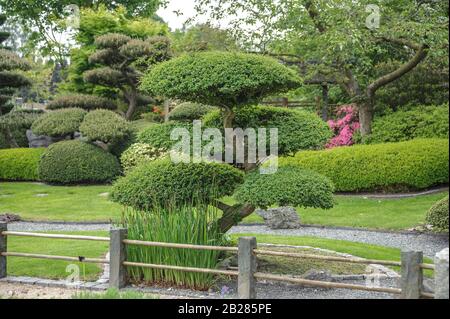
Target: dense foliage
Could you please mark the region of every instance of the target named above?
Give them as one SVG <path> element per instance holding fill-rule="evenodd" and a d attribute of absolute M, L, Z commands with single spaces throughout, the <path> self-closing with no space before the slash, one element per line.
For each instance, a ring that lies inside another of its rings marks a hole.
<path fill-rule="evenodd" d="M 51 183 L 62 184 L 89 183 L 102 183 L 109 182 L 115 179 L 121 173 L 120 165 L 117 158 L 98 147 L 81 141 L 72 140 L 59 142 L 51 145 L 46 150 L 42 156 L 39 165 L 39 179 L 45 182 Z"/>
<path fill-rule="evenodd" d="M 449 104 L 438 106 L 425 106 L 419 107 L 409 110 L 401 110 L 376 119 L 373 124 L 373 133 L 364 140 L 365 142 L 370 144 L 388 142 L 394 142 L 410 140 L 416 138 L 449 138 Z"/>
<path fill-rule="evenodd" d="M 176 128 L 185 128 L 191 130 L 192 125 L 185 123 L 170 121 L 172 122 L 168 122 L 159 124 L 154 124 L 146 128 L 139 133 L 137 139 L 138 142 L 147 144 L 154 148 L 168 150 L 170 150 L 174 144 L 178 142 L 177 140 L 171 140 L 170 137 L 172 130 Z"/>
<path fill-rule="evenodd" d="M 295 72 L 277 62 L 276 60 L 258 55 L 237 53 L 217 52 L 204 52 L 185 55 L 157 65 L 143 77 L 141 87 L 150 94 L 216 106 L 232 108 L 257 102 L 266 95 L 287 90 L 299 86 L 299 79 Z"/>
<path fill-rule="evenodd" d="M 48 103 L 47 108 L 51 110 L 57 109 L 68 108 L 80 108 L 85 110 L 104 109 L 113 110 L 117 109 L 117 105 L 112 101 L 108 99 L 92 95 L 82 94 L 71 94 L 58 97 Z"/>
<path fill-rule="evenodd" d="M 125 173 L 127 173 L 136 167 L 145 162 L 152 161 L 162 157 L 168 153 L 163 149 L 158 149 L 151 146 L 147 144 L 141 143 L 136 143 L 132 145 L 127 149 L 123 152 L 120 158 L 121 164 Z"/>
<path fill-rule="evenodd" d="M 235 197 L 239 202 L 252 204 L 253 206 L 266 208 L 272 205 L 321 208 L 327 209 L 333 207 L 333 193 L 334 189 L 333 185 L 329 179 L 315 172 L 292 166 L 285 166 L 278 169 L 276 173 L 272 174 L 261 174 L 258 170 L 246 176 L 244 183 L 236 190 Z"/>
<path fill-rule="evenodd" d="M 137 167 L 126 176 L 119 179 L 113 186 L 111 193 L 112 200 L 126 206 L 141 210 L 149 210 L 156 207 L 163 207 L 184 205 L 193 201 L 195 195 L 197 200 L 204 202 L 211 202 L 211 200 L 232 194 L 237 186 L 243 181 L 243 173 L 227 164 L 209 163 L 184 163 L 174 164 L 168 159 L 161 159 L 154 161 L 145 163 Z"/>
<path fill-rule="evenodd" d="M 109 110 L 96 110 L 88 113 L 85 117 L 79 128 L 80 131 L 83 137 L 85 137 L 90 141 L 100 141 L 107 144 L 115 144 L 127 138 L 131 133 L 131 128 L 129 123 L 119 115 Z"/>
<path fill-rule="evenodd" d="M 20 110 L 14 110 L 0 117 L 0 148 L 8 148 L 12 146 L 9 139 L 13 139 L 19 147 L 28 147 L 29 144 L 26 135 L 26 131 L 30 129 L 35 120 L 41 116 L 42 112 L 40 111 L 28 111 L 18 109 Z M 8 136 L 8 134 L 12 134 Z"/>
<path fill-rule="evenodd" d="M 299 152 L 292 158 L 280 158 L 280 165 L 293 165 L 303 168 L 313 170 L 330 178 L 336 187 L 336 191 L 345 192 L 372 191 L 376 190 L 389 191 L 402 191 L 412 189 L 423 189 L 433 186 L 448 183 L 449 177 L 449 140 L 433 139 L 419 139 L 405 142 L 369 145 L 357 145 L 349 147 L 341 147 L 328 150 Z"/>
<path fill-rule="evenodd" d="M 87 112 L 82 109 L 78 108 L 70 108 L 66 109 L 62 109 L 53 111 L 46 113 L 36 120 L 33 124 L 31 128 L 34 134 L 38 135 L 42 135 L 54 137 L 64 137 L 70 135 L 72 135 L 76 132 L 78 132 L 80 126 Z"/>
<path fill-rule="evenodd" d="M 449 232 L 449 196 L 448 196 L 433 205 L 428 212 L 426 219 L 426 223 L 432 226 L 434 231 L 443 232 Z"/>
<path fill-rule="evenodd" d="M 17 148 L 15 149 L 10 149 L 0 150 L 0 180 L 17 181 L 34 181 L 38 180 L 38 167 L 40 158 L 44 151 L 42 148 Z"/>
<path fill-rule="evenodd" d="M 191 122 L 194 120 L 199 120 L 204 115 L 215 108 L 213 107 L 202 104 L 196 103 L 187 102 L 177 105 L 169 114 L 169 119 L 175 121 L 184 121 Z"/>
<path fill-rule="evenodd" d="M 251 128 L 257 129 L 260 128 L 278 128 L 278 154 L 292 154 L 300 150 L 322 149 L 331 137 L 331 131 L 323 121 L 315 114 L 305 111 L 300 111 L 268 106 L 250 106 L 236 110 L 233 127 L 242 129 Z M 223 120 L 220 110 L 216 110 L 209 113 L 203 117 L 203 123 L 205 127 L 223 128 L 222 122 Z"/>

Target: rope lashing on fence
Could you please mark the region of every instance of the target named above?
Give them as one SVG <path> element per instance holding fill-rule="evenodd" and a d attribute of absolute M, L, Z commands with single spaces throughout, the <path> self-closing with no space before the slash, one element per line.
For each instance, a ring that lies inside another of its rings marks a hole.
<path fill-rule="evenodd" d="M 74 235 L 52 234 L 38 233 L 26 232 L 6 231 L 2 231 L 0 235 L 7 236 L 11 236 L 34 237 L 44 238 L 61 239 L 79 240 L 96 241 L 100 241 L 109 242 L 111 238 L 107 237 L 87 236 L 78 235 Z"/>
<path fill-rule="evenodd" d="M 133 245 L 137 245 L 154 247 L 177 248 L 189 249 L 204 250 L 227 251 L 232 251 L 236 252 L 238 251 L 238 247 L 215 246 L 202 245 L 182 244 L 173 243 L 155 242 L 144 241 L 134 240 L 129 240 L 127 239 L 122 241 L 124 244 Z"/>
<path fill-rule="evenodd" d="M 295 278 L 284 276 L 261 273 L 258 272 L 254 274 L 254 278 L 269 280 L 286 282 L 308 286 L 327 288 L 338 288 L 347 289 L 368 291 L 377 292 L 382 292 L 396 294 L 401 294 L 401 289 L 396 288 L 380 287 L 376 287 L 366 286 L 351 284 L 340 283 L 320 281 L 311 280 L 299 278 Z"/>
<path fill-rule="evenodd" d="M 190 272 L 205 273 L 222 275 L 235 276 L 239 276 L 239 271 L 222 270 L 203 268 L 186 267 L 180 266 L 173 266 L 156 264 L 152 264 L 132 262 L 125 261 L 123 264 L 125 266 L 129 266 L 149 268 L 157 269 L 170 270 L 176 270 Z"/>
<path fill-rule="evenodd" d="M 30 258 L 45 259 L 56 260 L 69 261 L 87 263 L 91 263 L 108 264 L 110 260 L 104 259 L 91 258 L 79 257 L 59 256 L 53 255 L 33 254 L 29 253 L 9 252 L 4 252 L 0 254 L 1 256 L 10 257 L 23 257 Z"/>

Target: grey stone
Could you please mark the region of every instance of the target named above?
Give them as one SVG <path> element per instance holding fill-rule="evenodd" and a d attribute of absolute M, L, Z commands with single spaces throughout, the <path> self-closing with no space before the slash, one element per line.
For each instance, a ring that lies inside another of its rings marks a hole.
<path fill-rule="evenodd" d="M 272 229 L 296 229 L 301 227 L 300 220 L 297 212 L 295 208 L 287 206 L 288 207 L 283 207 L 273 208 L 266 210 L 257 210 L 256 213 L 264 219 L 267 226 Z"/>
<path fill-rule="evenodd" d="M 15 214 L 7 213 L 2 213 L 4 214 L 0 214 L 0 223 L 7 223 L 19 221 L 21 220 L 20 216 Z"/>
<path fill-rule="evenodd" d="M 436 254 L 435 261 L 435 299 L 449 299 L 449 248 L 447 248 Z"/>
<path fill-rule="evenodd" d="M 127 250 L 123 240 L 127 238 L 127 229 L 119 228 L 121 229 L 112 229 L 110 232 L 110 265 L 109 274 L 110 272 L 109 284 L 110 288 L 114 288 L 119 289 L 125 287 L 127 283 L 127 272 L 123 263 L 126 259 L 127 254 Z"/>
<path fill-rule="evenodd" d="M 29 143 L 30 148 L 47 147 L 55 142 L 54 141 L 51 137 L 45 136 L 41 136 L 35 135 L 30 129 L 26 131 L 26 135 Z"/>
<path fill-rule="evenodd" d="M 414 251 L 401 251 L 401 299 L 421 299 L 421 290 L 423 290 L 423 272 L 420 266 L 423 262 L 423 253 Z"/>
<path fill-rule="evenodd" d="M 218 267 L 220 269 L 229 269 L 229 267 L 235 267 L 239 264 L 238 263 L 237 255 L 233 255 L 224 259 L 219 262 Z"/>
<path fill-rule="evenodd" d="M 257 248 L 256 237 L 239 237 L 238 263 L 239 267 L 238 282 L 238 293 L 239 299 L 256 299 L 256 280 L 254 274 L 257 270 L 257 263 L 256 256 L 253 251 L 253 250 Z"/>
<path fill-rule="evenodd" d="M 325 271 L 321 271 L 314 269 L 310 269 L 304 274 L 303 274 L 302 278 L 310 280 L 318 281 L 322 281 L 331 282 L 335 281 L 335 279 L 331 272 Z"/>

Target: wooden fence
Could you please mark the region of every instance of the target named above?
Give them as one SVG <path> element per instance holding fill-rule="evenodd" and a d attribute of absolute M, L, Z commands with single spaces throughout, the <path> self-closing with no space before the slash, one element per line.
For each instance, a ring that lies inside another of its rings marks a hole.
<path fill-rule="evenodd" d="M 423 263 L 423 252 L 405 251 L 401 252 L 401 261 L 374 260 L 284 252 L 257 249 L 256 237 L 240 237 L 238 247 L 233 247 L 198 245 L 142 241 L 127 239 L 127 229 L 114 229 L 110 231 L 110 237 L 101 237 L 8 231 L 6 223 L 0 223 L 0 278 L 7 277 L 7 258 L 14 257 L 49 259 L 90 263 L 110 264 L 110 274 L 109 283 L 110 287 L 119 289 L 127 286 L 127 267 L 141 267 L 213 274 L 237 277 L 238 283 L 238 296 L 242 299 L 256 299 L 256 283 L 258 279 L 283 282 L 313 287 L 350 289 L 394 294 L 404 299 L 416 299 L 425 298 L 448 299 L 449 295 L 448 279 L 449 275 L 448 253 L 442 257 L 438 254 L 436 258 L 436 265 Z M 280 256 L 294 258 L 303 258 L 361 264 L 374 264 L 401 267 L 401 288 L 377 287 L 343 283 L 319 281 L 257 272 L 257 255 Z M 134 262 L 127 260 L 127 245 L 184 249 L 210 250 L 234 252 L 238 254 L 238 270 L 225 270 Z M 103 259 L 35 254 L 7 251 L 7 238 L 11 236 L 20 236 L 72 240 L 102 241 L 110 243 L 110 260 Z M 425 269 L 434 270 L 436 281 L 436 291 L 434 295 L 423 291 L 423 273 Z"/>

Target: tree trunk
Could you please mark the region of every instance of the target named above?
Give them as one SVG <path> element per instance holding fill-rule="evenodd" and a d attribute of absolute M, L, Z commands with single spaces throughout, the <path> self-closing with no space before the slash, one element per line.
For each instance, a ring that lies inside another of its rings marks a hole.
<path fill-rule="evenodd" d="M 223 215 L 219 220 L 219 226 L 221 233 L 225 233 L 244 218 L 251 214 L 255 211 L 255 207 L 249 204 L 239 204 L 232 206 L 227 205 L 222 203 L 218 203 L 220 204 L 216 206 L 223 211 Z"/>
<path fill-rule="evenodd" d="M 132 88 L 131 90 L 126 96 L 129 102 L 129 104 L 125 117 L 127 120 L 131 120 L 133 117 L 136 111 L 137 107 L 137 92 L 135 88 Z"/>
<path fill-rule="evenodd" d="M 357 103 L 359 114 L 360 130 L 361 136 L 365 136 L 370 135 L 372 131 L 373 109 L 373 104 L 371 100 L 370 99 L 368 100 Z"/>

